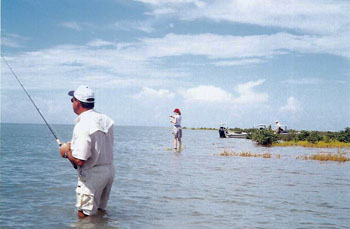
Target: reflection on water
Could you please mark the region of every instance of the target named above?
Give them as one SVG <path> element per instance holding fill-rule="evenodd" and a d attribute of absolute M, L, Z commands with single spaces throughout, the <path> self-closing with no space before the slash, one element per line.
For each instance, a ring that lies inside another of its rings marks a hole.
<path fill-rule="evenodd" d="M 75 200 L 76 173 L 67 162 L 59 157 L 56 143 L 44 125 L 25 125 L 3 124 L 1 131 L 1 177 L 0 226 L 5 227 L 79 228 L 309 228 L 348 228 L 350 224 L 350 163 L 321 163 L 314 161 L 295 160 L 298 155 L 310 155 L 322 151 L 322 149 L 301 148 L 259 147 L 246 139 L 220 139 L 216 131 L 183 130 L 183 148 L 180 153 L 171 149 L 173 142 L 170 128 L 128 127 L 116 127 L 116 154 L 114 162 L 116 166 L 116 177 L 106 212 L 101 212 L 96 216 L 80 220 L 76 217 Z M 271 158 L 254 157 L 218 156 L 224 150 L 231 152 L 249 152 L 253 154 L 272 154 Z M 62 139 L 69 140 L 73 126 L 56 125 L 55 130 Z M 331 152 L 337 150 L 326 149 Z"/>

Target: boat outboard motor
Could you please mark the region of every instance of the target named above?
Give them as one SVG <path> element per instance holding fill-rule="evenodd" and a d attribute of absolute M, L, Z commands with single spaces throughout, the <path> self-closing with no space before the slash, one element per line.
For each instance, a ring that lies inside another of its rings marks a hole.
<path fill-rule="evenodd" d="M 219 130 L 219 134 L 220 138 L 226 138 L 226 131 L 227 131 L 225 127 L 220 127 Z"/>

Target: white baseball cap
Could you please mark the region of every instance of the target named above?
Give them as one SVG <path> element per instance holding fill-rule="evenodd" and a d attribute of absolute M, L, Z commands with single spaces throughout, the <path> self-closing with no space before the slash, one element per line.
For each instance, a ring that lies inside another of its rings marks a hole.
<path fill-rule="evenodd" d="M 74 91 L 70 91 L 69 90 L 68 95 L 75 97 L 78 100 L 85 103 L 94 103 L 95 98 L 94 97 L 94 92 L 88 86 L 82 85 L 81 85 Z"/>

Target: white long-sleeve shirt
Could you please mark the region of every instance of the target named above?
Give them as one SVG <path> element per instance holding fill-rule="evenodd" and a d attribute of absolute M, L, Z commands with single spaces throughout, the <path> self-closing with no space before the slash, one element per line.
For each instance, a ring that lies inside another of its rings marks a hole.
<path fill-rule="evenodd" d="M 75 123 L 76 123 L 73 132 L 73 136 L 71 142 L 72 156 L 78 159 L 86 161 L 81 169 L 87 169 L 95 166 L 102 165 L 108 165 L 113 163 L 113 157 L 114 135 L 113 130 L 114 126 L 113 124 L 113 120 L 106 115 L 97 112 L 92 109 L 82 113 L 76 118 Z"/>

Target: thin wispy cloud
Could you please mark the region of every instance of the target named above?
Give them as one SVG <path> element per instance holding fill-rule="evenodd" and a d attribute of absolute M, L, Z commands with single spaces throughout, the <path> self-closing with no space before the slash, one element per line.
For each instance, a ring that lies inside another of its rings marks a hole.
<path fill-rule="evenodd" d="M 267 93 L 265 92 L 257 92 L 256 93 L 255 88 L 261 85 L 266 81 L 262 79 L 263 80 L 252 81 L 246 82 L 248 83 L 243 83 L 238 85 L 235 90 L 238 92 L 239 96 L 233 99 L 234 103 L 241 104 L 256 104 L 263 103 L 267 102 L 269 97 Z"/>
<path fill-rule="evenodd" d="M 114 26 L 115 28 L 121 30 L 127 31 L 136 30 L 142 31 L 146 33 L 150 33 L 154 31 L 154 29 L 151 22 L 147 21 L 131 22 L 133 21 L 119 21 L 114 24 Z"/>
<path fill-rule="evenodd" d="M 250 59 L 233 60 L 231 61 L 222 61 L 214 62 L 214 65 L 219 66 L 237 66 L 246 65 L 259 64 L 265 62 L 263 59 L 260 59 L 252 58 Z"/>
<path fill-rule="evenodd" d="M 281 110 L 279 111 L 288 112 L 295 113 L 301 111 L 302 109 L 301 103 L 294 97 L 292 96 L 287 99 L 287 103 L 279 109 Z"/>
<path fill-rule="evenodd" d="M 60 26 L 66 28 L 78 31 L 81 31 L 83 29 L 83 25 L 77 22 L 71 21 L 69 22 L 64 22 L 60 24 Z"/>
<path fill-rule="evenodd" d="M 193 5 L 197 7 L 201 7 L 205 5 L 206 4 L 205 1 L 199 0 L 136 0 L 138 1 L 155 6 L 161 7 L 166 6 L 170 6 L 174 7 L 177 5 Z"/>
<path fill-rule="evenodd" d="M 23 37 L 17 34 L 7 33 L 2 31 L 1 43 L 2 43 L 1 45 L 6 47 L 13 48 L 19 48 L 23 47 L 23 43 L 29 39 L 27 37 Z"/>
<path fill-rule="evenodd" d="M 348 2 L 339 0 L 332 1 L 302 0 L 282 1 L 236 0 L 230 0 L 224 1 L 220 0 L 208 1 L 157 1 L 139 0 L 153 7 L 153 11 L 148 14 L 158 16 L 162 16 L 165 6 L 168 10 L 166 16 L 171 15 L 182 20 L 192 20 L 207 19 L 219 22 L 224 21 L 234 23 L 241 23 L 252 24 L 267 27 L 276 27 L 290 29 L 312 33 L 321 34 L 331 34 L 340 32 L 346 29 L 350 21 L 350 17 L 348 13 L 350 10 L 350 5 Z M 185 4 L 187 10 L 182 10 Z"/>
<path fill-rule="evenodd" d="M 324 42 L 324 47 L 317 46 L 317 38 L 310 36 L 299 36 L 283 33 L 278 34 L 249 36 L 227 36 L 211 34 L 187 35 L 168 34 L 163 37 L 157 38 L 144 38 L 139 41 L 130 43 L 120 43 L 97 39 L 93 40 L 85 45 L 67 45 L 59 46 L 34 52 L 23 53 L 18 56 L 13 57 L 13 60 L 19 62 L 23 72 L 28 76 L 32 72 L 35 77 L 47 77 L 51 75 L 60 75 L 60 79 L 64 79 L 73 75 L 78 78 L 83 77 L 91 71 L 107 75 L 111 75 L 135 78 L 140 76 L 142 79 L 162 77 L 164 78 L 183 77 L 189 74 L 186 69 L 172 69 L 162 64 L 162 58 L 190 55 L 207 57 L 209 64 L 213 59 L 217 60 L 216 65 L 220 67 L 225 67 L 229 65 L 244 65 L 261 63 L 274 56 L 285 55 L 291 52 L 310 53 L 325 53 L 338 54 L 350 55 L 345 51 L 350 44 L 341 43 L 338 47 Z M 40 66 L 40 71 L 36 71 L 31 66 Z"/>
<path fill-rule="evenodd" d="M 12 48 L 19 48 L 23 46 L 20 44 L 21 43 L 13 39 L 7 37 L 3 37 L 1 40 L 3 46 L 9 47 Z"/>
<path fill-rule="evenodd" d="M 100 39 L 96 39 L 88 43 L 89 46 L 96 47 L 112 46 L 115 46 L 115 43 L 107 41 Z"/>
<path fill-rule="evenodd" d="M 141 91 L 138 93 L 132 96 L 135 99 L 143 99 L 141 100 L 147 99 L 160 100 L 164 100 L 173 99 L 175 95 L 176 94 L 166 89 L 158 89 L 158 90 L 146 87 L 143 87 Z"/>
<path fill-rule="evenodd" d="M 54 86 L 59 87 L 60 85 L 64 86 L 66 81 L 77 84 L 82 83 L 89 79 L 90 84 L 102 87 L 121 87 L 158 86 L 166 83 L 165 79 L 169 79 L 173 78 L 186 76 L 187 73 L 177 70 L 173 70 L 155 65 L 150 59 L 135 51 L 135 45 L 131 46 L 99 40 L 94 40 L 83 46 L 67 45 L 50 48 L 33 52 L 22 53 L 19 55 L 8 57 L 8 61 L 16 70 L 28 87 L 32 87 L 36 89 L 50 88 Z M 32 81 L 33 77 L 42 83 L 38 84 Z M 6 83 L 1 86 L 5 88 L 11 87 Z M 5 68 L 3 74 L 11 74 Z"/>
<path fill-rule="evenodd" d="M 214 59 L 225 58 L 252 58 L 261 57 L 268 58 L 279 55 L 283 55 L 294 52 L 303 53 L 322 53 L 342 56 L 350 59 L 350 44 L 344 38 L 323 37 L 304 35 L 299 36 L 286 33 L 275 33 L 277 34 L 265 35 L 241 36 L 235 36 L 210 34 L 188 35 L 168 34 L 161 38 L 145 38 L 140 45 L 144 46 L 144 51 L 146 55 L 156 57 L 190 55 L 199 55 Z"/>
<path fill-rule="evenodd" d="M 304 85 L 316 85 L 322 83 L 322 80 L 321 79 L 313 78 L 302 78 L 298 79 L 288 79 L 281 82 L 285 84 Z"/>

